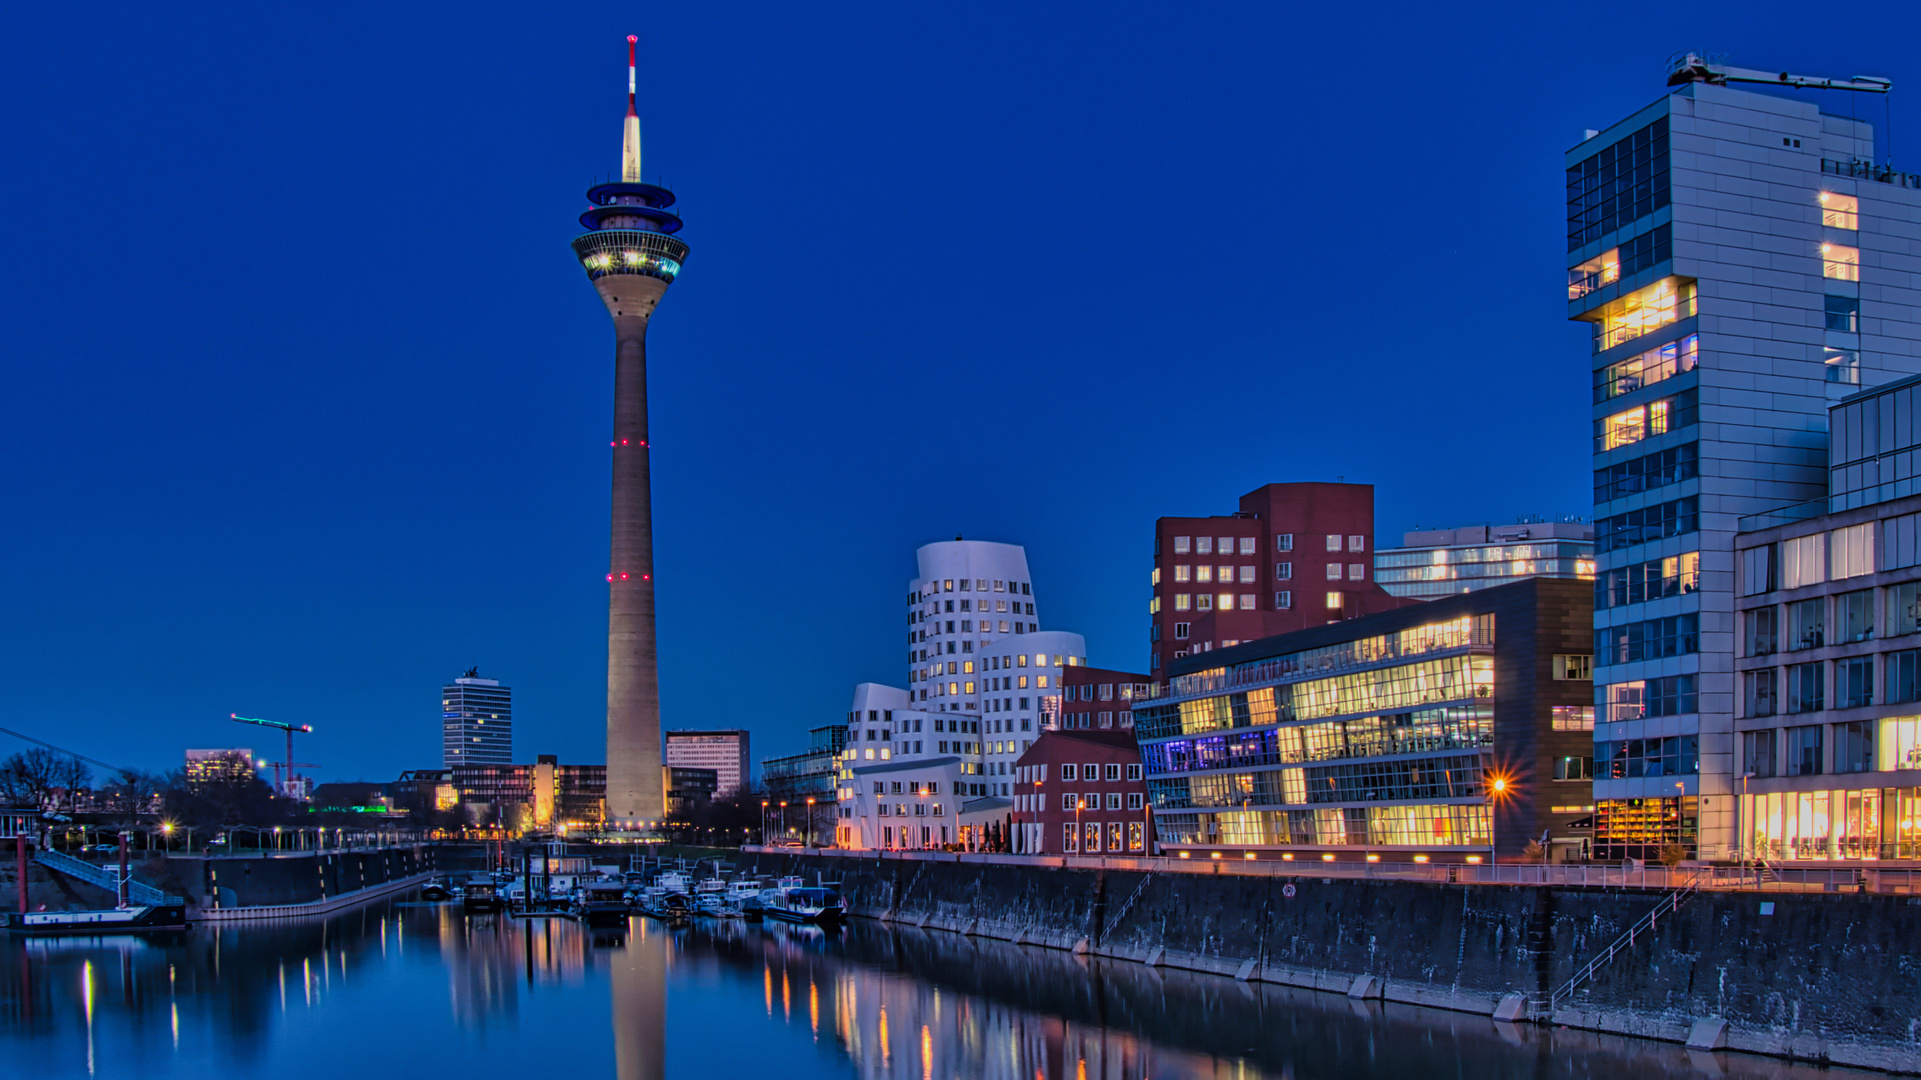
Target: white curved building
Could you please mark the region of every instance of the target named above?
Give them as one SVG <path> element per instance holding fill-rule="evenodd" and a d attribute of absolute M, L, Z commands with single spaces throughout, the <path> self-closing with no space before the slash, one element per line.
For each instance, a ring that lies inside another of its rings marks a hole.
<path fill-rule="evenodd" d="M 909 663 L 906 689 L 864 682 L 855 689 L 841 781 L 841 845 L 853 847 L 926 847 L 978 838 L 978 830 L 1001 821 L 1012 790 L 1013 763 L 1060 714 L 1061 669 L 1086 664 L 1084 639 L 1080 634 L 1042 629 L 1037 600 L 1022 546 L 1001 543 L 958 540 L 927 544 L 916 551 L 919 571 L 907 588 Z"/>

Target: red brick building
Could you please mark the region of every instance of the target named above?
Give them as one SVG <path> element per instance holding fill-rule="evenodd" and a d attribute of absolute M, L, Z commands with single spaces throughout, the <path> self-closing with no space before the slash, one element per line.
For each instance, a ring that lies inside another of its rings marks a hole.
<path fill-rule="evenodd" d="M 1045 732 L 1017 761 L 1012 833 L 1013 851 L 1028 854 L 1150 854 L 1152 834 L 1141 760 L 1131 729 L 1066 730 Z"/>
<path fill-rule="evenodd" d="M 1060 669 L 1061 698 L 1053 725 L 1043 725 L 1044 729 L 1087 730 L 1131 730 L 1133 726 L 1132 701 L 1145 697 L 1153 681 L 1143 674 L 1082 666 Z"/>
<path fill-rule="evenodd" d="M 1165 681 L 1168 660 L 1417 603 L 1392 596 L 1375 584 L 1373 568 L 1373 485 L 1312 482 L 1268 485 L 1242 496 L 1236 514 L 1210 517 L 1163 517 L 1155 525 L 1150 668 L 1153 681 Z"/>

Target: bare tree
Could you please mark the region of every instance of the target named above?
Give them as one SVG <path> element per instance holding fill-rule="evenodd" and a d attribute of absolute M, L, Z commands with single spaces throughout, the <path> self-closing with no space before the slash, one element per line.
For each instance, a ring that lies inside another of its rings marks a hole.
<path fill-rule="evenodd" d="M 37 747 L 14 755 L 0 763 L 0 796 L 17 805 L 34 807 L 44 811 L 59 810 L 64 799 L 70 807 L 73 791 L 86 786 L 90 778 L 89 768 L 76 758 L 47 749 Z"/>

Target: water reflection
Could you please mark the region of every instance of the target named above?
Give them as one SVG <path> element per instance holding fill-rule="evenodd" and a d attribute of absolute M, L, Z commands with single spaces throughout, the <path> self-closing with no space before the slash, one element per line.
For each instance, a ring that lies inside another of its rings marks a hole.
<path fill-rule="evenodd" d="M 0 940 L 0 1059 L 23 1076 L 204 1076 L 211 1070 L 272 1071 L 277 1080 L 338 1076 L 343 1065 L 376 1075 L 423 1065 L 454 1074 L 534 1071 L 631 1080 L 772 1073 L 788 1078 L 861 1076 L 889 1080 L 1157 1080 L 1174 1077 L 1293 1078 L 1451 1076 L 1476 1078 L 1720 1076 L 1799 1080 L 1816 1069 L 1741 1055 L 1691 1055 L 1676 1046 L 1494 1023 L 1480 1017 L 1378 1004 L 864 922 L 835 935 L 805 928 L 719 923 L 672 931 L 642 919 L 614 931 L 585 929 L 567 921 L 464 915 L 453 905 L 378 903 L 320 921 L 196 930 L 158 938 Z"/>

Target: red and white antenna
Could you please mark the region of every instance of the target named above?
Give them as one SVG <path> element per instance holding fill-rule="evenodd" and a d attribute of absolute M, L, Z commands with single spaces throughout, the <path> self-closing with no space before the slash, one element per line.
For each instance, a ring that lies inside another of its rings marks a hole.
<path fill-rule="evenodd" d="M 640 127 L 636 103 L 637 82 L 636 77 L 636 62 L 637 36 L 629 35 L 627 39 L 629 46 L 628 80 L 629 86 L 629 107 L 623 127 L 622 181 L 632 183 L 641 183 L 641 156 Z"/>

